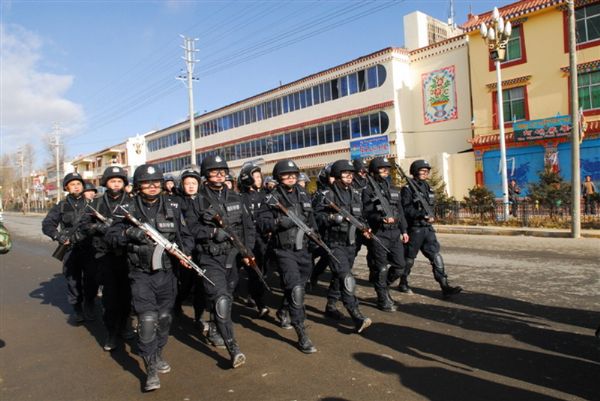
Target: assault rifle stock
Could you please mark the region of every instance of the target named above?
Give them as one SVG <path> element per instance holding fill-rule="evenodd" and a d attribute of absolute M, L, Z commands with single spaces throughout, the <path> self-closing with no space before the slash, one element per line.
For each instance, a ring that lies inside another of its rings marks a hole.
<path fill-rule="evenodd" d="M 417 187 L 412 178 L 407 176 L 403 170 L 402 167 L 395 163 L 395 166 L 400 175 L 406 180 L 409 186 L 412 190 L 414 195 L 417 199 L 425 211 L 426 215 L 426 218 L 435 216 L 434 213 L 429 204 L 424 198 L 418 187 Z"/>

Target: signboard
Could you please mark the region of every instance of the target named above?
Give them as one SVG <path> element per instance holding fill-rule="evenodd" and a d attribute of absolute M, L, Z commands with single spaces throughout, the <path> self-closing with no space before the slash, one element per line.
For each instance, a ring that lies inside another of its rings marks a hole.
<path fill-rule="evenodd" d="M 373 137 L 352 141 L 350 143 L 350 151 L 351 159 L 359 159 L 380 156 L 384 156 L 390 154 L 390 147 L 388 137 L 389 136 L 385 135 L 383 136 Z"/>
<path fill-rule="evenodd" d="M 513 123 L 514 137 L 516 142 L 521 142 L 535 140 L 563 137 L 570 135 L 572 130 L 571 117 L 566 115 L 549 118 L 536 120 L 517 122 Z"/>

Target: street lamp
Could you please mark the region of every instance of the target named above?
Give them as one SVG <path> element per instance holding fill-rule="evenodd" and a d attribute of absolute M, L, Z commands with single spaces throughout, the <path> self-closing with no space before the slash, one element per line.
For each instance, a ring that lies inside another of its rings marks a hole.
<path fill-rule="evenodd" d="M 503 201 L 503 208 L 504 222 L 509 219 L 508 181 L 507 176 L 506 149 L 505 138 L 503 105 L 501 71 L 501 62 L 505 60 L 506 56 L 506 47 L 511 34 L 512 29 L 510 21 L 505 23 L 499 12 L 497 7 L 495 7 L 492 14 L 492 19 L 489 24 L 489 28 L 483 21 L 480 26 L 480 31 L 481 35 L 488 46 L 490 57 L 495 64 L 497 83 L 497 106 L 499 130 L 501 161 L 501 170 Z"/>

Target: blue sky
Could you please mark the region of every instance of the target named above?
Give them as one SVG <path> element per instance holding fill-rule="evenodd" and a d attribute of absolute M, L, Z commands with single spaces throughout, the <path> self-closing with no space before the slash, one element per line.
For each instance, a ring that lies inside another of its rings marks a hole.
<path fill-rule="evenodd" d="M 11 152 L 27 142 L 36 145 L 38 164 L 48 158 L 40 142 L 41 136 L 51 132 L 54 123 L 60 123 L 68 155 L 86 154 L 123 141 L 128 137 L 165 127 L 185 119 L 188 111 L 187 89 L 175 77 L 183 72 L 184 65 L 181 34 L 198 38 L 194 94 L 195 112 L 209 111 L 303 77 L 386 47 L 404 45 L 402 17 L 417 9 L 444 21 L 448 18 L 449 0 L 429 1 L 317 1 L 313 0 L 241 1 L 84 1 L 10 1 L 2 0 L 0 25 L 2 42 L 0 66 L 2 77 L 1 110 L 2 152 Z M 455 0 L 456 23 L 464 23 L 470 8 L 476 15 L 512 2 L 508 1 Z"/>

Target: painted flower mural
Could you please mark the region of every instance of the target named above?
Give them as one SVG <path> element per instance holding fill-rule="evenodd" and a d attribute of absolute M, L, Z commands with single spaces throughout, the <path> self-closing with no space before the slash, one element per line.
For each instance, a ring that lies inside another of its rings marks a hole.
<path fill-rule="evenodd" d="M 422 74 L 422 81 L 424 116 L 424 123 L 428 124 L 452 120 L 457 118 L 456 92 L 455 79 L 455 66 L 449 66 L 428 73 Z"/>

